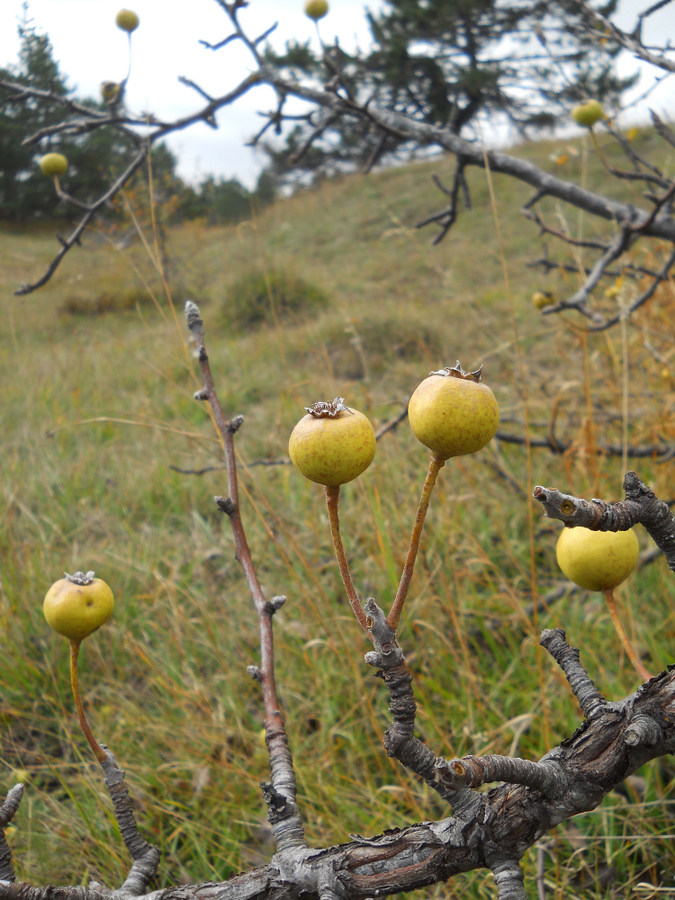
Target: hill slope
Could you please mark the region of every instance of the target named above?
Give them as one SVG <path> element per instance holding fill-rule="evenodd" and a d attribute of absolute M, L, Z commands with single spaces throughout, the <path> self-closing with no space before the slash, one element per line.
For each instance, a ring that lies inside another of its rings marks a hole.
<path fill-rule="evenodd" d="M 267 592 L 289 596 L 276 624 L 279 673 L 310 840 L 322 844 L 445 813 L 436 799 L 386 758 L 378 742 L 388 717 L 382 691 L 361 662 L 366 647 L 348 610 L 332 553 L 321 493 L 285 464 L 288 433 L 309 402 L 341 395 L 380 426 L 399 414 L 419 380 L 443 364 L 480 365 L 500 402 L 503 430 L 522 439 L 553 434 L 571 446 L 561 456 L 496 441 L 481 454 L 447 465 L 432 505 L 401 633 L 416 679 L 420 735 L 443 754 L 499 752 L 535 757 L 576 727 L 577 708 L 537 645 L 538 630 L 562 623 L 607 696 L 624 696 L 637 680 L 622 657 L 601 596 L 564 590 L 550 606 L 531 605 L 561 582 L 553 554 L 557 529 L 528 504 L 536 482 L 610 499 L 620 495 L 622 460 L 598 451 L 598 445 L 673 441 L 672 364 L 652 353 L 672 324 L 673 297 L 664 292 L 621 332 L 584 336 L 575 322 L 543 318 L 528 299 L 535 288 L 565 289 L 573 279 L 560 272 L 546 278 L 526 264 L 543 253 L 534 230 L 519 214 L 526 190 L 495 177 L 493 203 L 484 172 L 470 172 L 472 205 L 440 247 L 414 224 L 444 203 L 430 176 L 449 177 L 449 160 L 371 175 L 351 177 L 278 203 L 236 228 L 209 229 L 194 223 L 118 251 L 116 232 L 92 234 L 40 293 L 16 300 L 10 290 L 40 273 L 55 246 L 50 234 L 6 234 L 0 251 L 5 278 L 0 339 L 3 421 L 0 619 L 6 650 L 0 744 L 7 788 L 15 770 L 26 770 L 30 790 L 12 839 L 21 878 L 69 883 L 90 872 L 110 884 L 125 874 L 127 864 L 94 767 L 74 720 L 67 679 L 67 646 L 48 632 L 39 609 L 45 590 L 64 570 L 95 569 L 118 597 L 114 621 L 86 643 L 82 683 L 96 732 L 127 770 L 144 832 L 164 850 L 162 882 L 219 878 L 268 854 L 258 783 L 267 776 L 258 690 L 245 671 L 257 658 L 255 625 L 226 524 L 211 499 L 225 491 L 218 446 L 204 407 L 191 399 L 198 384 L 180 309 L 188 296 L 202 308 L 212 364 L 226 412 L 247 417 L 238 438 L 249 539 Z M 557 891 L 604 897 L 603 876 L 620 892 L 640 881 L 661 882 L 673 868 L 671 808 L 672 763 L 662 759 L 602 808 L 552 837 L 560 864 L 547 867 L 546 881 Z M 385 604 L 395 589 L 426 465 L 426 453 L 403 422 L 381 439 L 373 468 L 343 493 L 343 532 L 356 583 Z M 670 661 L 673 631 L 672 588 L 661 560 L 634 574 L 621 595 L 627 621 L 648 667 L 656 670 Z M 489 897 L 492 880 L 480 872 L 456 881 L 456 897 Z M 668 497 L 669 468 L 649 459 L 639 461 L 640 475 Z M 570 177 L 603 179 L 602 167 L 582 151 L 568 163 Z M 545 166 L 554 147 L 521 147 Z M 162 280 L 151 260 L 163 253 L 168 263 Z"/>

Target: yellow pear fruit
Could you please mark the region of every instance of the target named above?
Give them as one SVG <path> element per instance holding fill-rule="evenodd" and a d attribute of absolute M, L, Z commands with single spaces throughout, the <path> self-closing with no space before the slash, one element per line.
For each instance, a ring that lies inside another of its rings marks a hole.
<path fill-rule="evenodd" d="M 309 480 L 331 487 L 336 487 L 357 478 L 370 464 L 374 457 L 376 446 L 374 430 L 368 418 L 360 412 L 344 406 L 343 398 L 337 397 L 332 403 L 319 402 L 308 408 L 307 413 L 295 426 L 289 439 L 289 455 L 294 466 Z"/>
<path fill-rule="evenodd" d="M 633 530 L 613 532 L 594 531 L 581 526 L 575 527 L 564 527 L 557 542 L 556 553 L 558 563 L 565 576 L 582 588 L 594 591 L 606 591 L 615 588 L 625 580 L 635 567 L 639 553 L 639 546 L 637 538 Z"/>
<path fill-rule="evenodd" d="M 39 161 L 40 168 L 43 175 L 51 177 L 56 176 L 62 176 L 66 172 L 68 165 L 67 158 L 63 155 L 55 152 L 51 152 L 42 156 Z"/>
<path fill-rule="evenodd" d="M 418 387 L 410 398 L 408 410 L 410 426 L 417 439 L 429 448 L 436 457 L 444 460 L 456 456 L 474 453 L 487 445 L 496 433 L 499 423 L 499 410 L 493 391 L 480 380 L 482 367 L 474 373 L 465 373 L 458 361 L 455 367 L 448 367 L 430 374 Z"/>
<path fill-rule="evenodd" d="M 603 107 L 598 100 L 588 100 L 588 101 L 573 108 L 571 114 L 575 123 L 580 126 L 590 128 L 605 116 Z"/>
<path fill-rule="evenodd" d="M 78 572 L 73 575 L 67 575 L 53 584 L 49 589 L 44 599 L 43 610 L 46 621 L 54 631 L 74 641 L 80 641 L 96 630 L 111 617 L 114 606 L 114 598 L 111 590 L 105 582 L 95 577 L 93 572 L 86 573 Z"/>
<path fill-rule="evenodd" d="M 531 299 L 532 304 L 535 308 L 540 310 L 552 305 L 556 302 L 554 295 L 548 291 L 538 291 L 533 292 Z"/>
<path fill-rule="evenodd" d="M 139 18 L 137 14 L 131 10 L 123 9 L 117 13 L 116 20 L 116 25 L 122 30 L 130 34 L 135 31 L 139 24 Z"/>
<path fill-rule="evenodd" d="M 304 8 L 305 14 L 310 18 L 317 21 L 325 16 L 328 11 L 328 5 L 327 0 L 306 0 Z"/>

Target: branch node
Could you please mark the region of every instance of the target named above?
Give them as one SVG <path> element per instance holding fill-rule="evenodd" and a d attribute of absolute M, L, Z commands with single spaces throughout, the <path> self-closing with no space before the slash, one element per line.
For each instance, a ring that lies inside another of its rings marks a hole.
<path fill-rule="evenodd" d="M 202 328 L 203 324 L 197 304 L 190 300 L 187 300 L 184 308 L 187 325 L 191 331 L 195 328 Z"/>
<path fill-rule="evenodd" d="M 627 727 L 624 735 L 625 743 L 632 747 L 640 745 L 651 746 L 657 745 L 663 738 L 663 730 L 659 723 L 652 717 L 648 715 L 640 714 L 635 717 Z"/>
<path fill-rule="evenodd" d="M 236 506 L 230 497 L 215 496 L 213 499 L 219 509 L 230 517 L 236 512 Z"/>
<path fill-rule="evenodd" d="M 271 782 L 262 782 L 260 785 L 262 792 L 264 801 L 268 809 L 268 817 L 271 825 L 284 820 L 286 817 L 288 802 L 288 798 L 278 791 Z"/>
<path fill-rule="evenodd" d="M 247 668 L 247 672 L 252 679 L 258 682 L 262 682 L 262 674 L 259 667 L 255 665 L 248 665 Z"/>

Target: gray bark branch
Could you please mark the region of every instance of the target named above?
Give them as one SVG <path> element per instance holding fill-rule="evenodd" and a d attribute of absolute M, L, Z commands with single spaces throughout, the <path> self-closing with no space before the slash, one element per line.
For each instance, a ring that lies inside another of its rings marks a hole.
<path fill-rule="evenodd" d="M 481 815 L 471 818 L 460 813 L 437 821 L 423 822 L 372 837 L 354 836 L 349 843 L 320 849 L 297 848 L 276 853 L 269 864 L 221 883 L 203 883 L 170 887 L 144 895 L 144 900 L 304 900 L 337 894 L 354 900 L 408 891 L 444 881 L 459 873 L 486 867 L 495 873 L 500 898 L 524 898 L 516 863 L 545 833 L 570 817 L 595 808 L 607 793 L 649 760 L 675 751 L 675 669 L 656 676 L 622 701 L 611 703 L 597 702 L 588 706 L 589 713 L 575 733 L 538 761 L 559 774 L 547 787 L 546 794 L 529 785 L 504 783 L 485 794 L 470 792 L 481 804 Z M 27 884 L 0 884 L 0 898 L 8 900 L 102 900 L 105 895 L 82 888 L 35 887 Z M 544 634 L 541 639 L 556 646 L 556 658 L 560 657 L 568 668 L 579 653 L 567 645 L 561 630 Z"/>
<path fill-rule="evenodd" d="M 658 498 L 638 477 L 635 472 L 628 471 L 624 479 L 625 500 L 611 503 L 593 497 L 590 501 L 540 486 L 535 487 L 533 496 L 542 503 L 547 516 L 561 520 L 566 526 L 582 526 L 592 530 L 607 531 L 628 530 L 636 524 L 642 524 L 656 545 L 663 551 L 670 569 L 675 572 L 675 518 L 666 503 Z"/>

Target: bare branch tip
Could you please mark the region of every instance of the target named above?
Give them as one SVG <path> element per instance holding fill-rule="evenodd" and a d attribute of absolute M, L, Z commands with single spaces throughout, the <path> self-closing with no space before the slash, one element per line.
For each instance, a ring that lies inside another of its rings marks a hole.
<path fill-rule="evenodd" d="M 187 325 L 190 330 L 196 327 L 201 327 L 203 324 L 197 304 L 190 300 L 187 300 L 184 308 Z"/>

